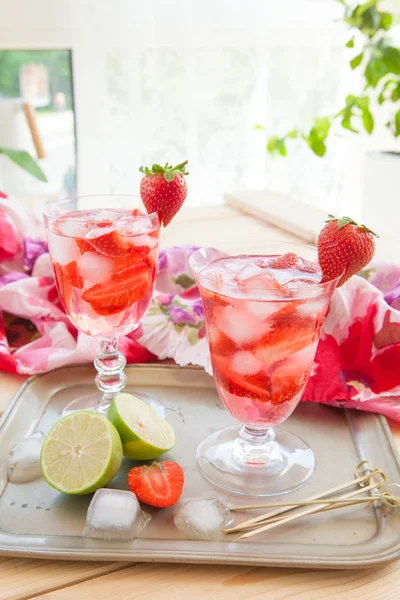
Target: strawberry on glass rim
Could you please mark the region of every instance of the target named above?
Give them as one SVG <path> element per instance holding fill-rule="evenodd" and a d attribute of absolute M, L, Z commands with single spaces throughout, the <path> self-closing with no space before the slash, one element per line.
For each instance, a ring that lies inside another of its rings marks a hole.
<path fill-rule="evenodd" d="M 375 250 L 375 243 L 374 238 L 379 236 L 364 225 L 359 225 L 354 220 L 349 217 L 343 217 L 338 219 L 329 214 L 329 218 L 320 233 L 318 239 L 318 258 L 323 276 L 321 283 L 331 281 L 342 275 L 337 287 L 342 285 L 351 277 L 359 272 L 372 260 Z"/>
<path fill-rule="evenodd" d="M 187 195 L 187 185 L 185 177 L 188 173 L 186 170 L 187 160 L 174 167 L 167 163 L 163 166 L 157 164 L 153 164 L 151 169 L 143 166 L 139 169 L 144 175 L 140 185 L 140 194 L 144 205 L 149 213 L 157 211 L 159 215 L 161 223 L 166 227 L 181 207 Z"/>

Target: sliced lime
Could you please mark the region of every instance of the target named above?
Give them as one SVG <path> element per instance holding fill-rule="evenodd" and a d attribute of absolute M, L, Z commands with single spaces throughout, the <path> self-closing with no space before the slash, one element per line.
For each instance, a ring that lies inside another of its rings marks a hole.
<path fill-rule="evenodd" d="M 160 417 L 151 407 L 141 400 L 127 393 L 121 393 L 115 397 L 110 406 L 108 413 L 108 418 L 116 428 L 121 438 L 123 447 L 123 452 L 126 457 L 137 460 L 149 460 L 157 457 L 171 449 L 175 444 L 175 436 L 172 428 L 167 421 Z"/>
<path fill-rule="evenodd" d="M 110 421 L 97 413 L 86 411 L 77 411 L 66 416 L 57 422 L 50 431 L 43 443 L 41 451 L 41 468 L 43 476 L 50 485 L 63 493 L 75 495 L 89 494 L 102 487 L 112 480 L 120 468 L 122 460 L 122 445 L 117 431 Z"/>

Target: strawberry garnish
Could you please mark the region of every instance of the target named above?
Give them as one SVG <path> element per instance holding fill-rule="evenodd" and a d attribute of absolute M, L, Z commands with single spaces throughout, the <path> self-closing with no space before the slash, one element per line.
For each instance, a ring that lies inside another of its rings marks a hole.
<path fill-rule="evenodd" d="M 187 194 L 187 184 L 184 176 L 188 174 L 186 170 L 186 166 L 187 160 L 182 163 L 174 167 L 170 166 L 167 162 L 164 167 L 154 163 L 151 169 L 142 166 L 139 170 L 145 175 L 142 180 L 140 186 L 140 192 L 143 203 L 148 213 L 157 211 L 160 219 L 164 226 L 167 226 L 183 204 Z"/>
<path fill-rule="evenodd" d="M 90 303 L 94 311 L 101 315 L 105 316 L 117 313 L 131 306 L 135 302 L 139 301 L 147 295 L 151 288 L 151 281 L 152 271 L 146 260 L 137 263 L 131 267 L 114 276 L 110 281 L 105 284 L 97 284 L 89 288 L 83 292 L 82 297 L 86 302 Z"/>
<path fill-rule="evenodd" d="M 170 461 L 164 461 L 159 463 L 153 462 L 152 466 L 141 466 L 131 469 L 128 475 L 128 485 L 140 501 L 154 507 L 163 508 L 172 506 L 178 501 L 182 493 L 184 482 L 184 474 L 182 469 L 177 463 Z"/>
<path fill-rule="evenodd" d="M 374 233 L 364 225 L 358 225 L 355 221 L 348 217 L 337 219 L 330 215 L 329 219 L 319 235 L 318 240 L 318 254 L 319 262 L 323 275 L 321 283 L 331 281 L 341 276 L 337 287 L 342 285 L 352 276 L 364 268 L 371 260 L 374 254 L 375 248 Z"/>

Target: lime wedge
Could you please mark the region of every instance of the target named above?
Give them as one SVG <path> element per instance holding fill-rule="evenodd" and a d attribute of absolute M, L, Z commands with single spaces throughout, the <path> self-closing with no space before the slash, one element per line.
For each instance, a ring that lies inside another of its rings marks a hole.
<path fill-rule="evenodd" d="M 104 486 L 113 479 L 121 466 L 122 458 L 122 445 L 117 431 L 108 419 L 96 413 L 87 411 L 78 411 L 66 416 L 57 422 L 50 431 L 42 445 L 41 454 L 41 468 L 43 476 L 49 485 L 66 494 L 78 495 L 89 494 Z"/>
<path fill-rule="evenodd" d="M 162 418 L 149 406 L 144 402 L 137 398 L 127 393 L 121 393 L 116 396 L 112 402 L 108 411 L 108 418 L 113 424 L 117 430 L 121 438 L 123 447 L 123 452 L 126 457 L 136 460 L 149 460 L 157 457 L 171 449 L 175 444 L 175 436 L 173 430 L 166 420 Z"/>

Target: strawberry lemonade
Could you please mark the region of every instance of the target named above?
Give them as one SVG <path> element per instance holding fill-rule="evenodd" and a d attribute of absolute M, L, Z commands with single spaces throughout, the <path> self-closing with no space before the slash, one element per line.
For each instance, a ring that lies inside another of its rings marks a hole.
<path fill-rule="evenodd" d="M 106 336 L 129 333 L 137 327 L 146 311 L 151 299 L 156 274 L 158 255 L 160 230 L 158 220 L 138 210 L 110 209 L 82 210 L 65 213 L 48 224 L 47 237 L 58 291 L 66 312 L 76 327 L 85 333 L 94 336 Z"/>
<path fill-rule="evenodd" d="M 201 271 L 202 283 L 205 288 L 203 295 L 211 357 L 216 382 L 222 400 L 234 417 L 243 423 L 255 425 L 275 425 L 287 418 L 297 405 L 304 388 L 314 359 L 320 331 L 331 295 L 320 289 L 313 290 L 321 279 L 322 274 L 317 264 L 300 258 L 293 253 L 284 256 L 220 258 Z"/>
<path fill-rule="evenodd" d="M 299 402 L 312 367 L 321 329 L 337 280 L 321 284 L 322 274 L 313 249 L 299 247 L 306 255 L 310 254 L 314 260 L 303 259 L 284 244 L 278 244 L 278 251 L 256 256 L 226 256 L 212 249 L 201 249 L 192 255 L 190 262 L 203 299 L 208 339 L 215 382 L 220 398 L 233 417 L 241 424 L 216 431 L 200 444 L 197 453 L 197 464 L 202 474 L 215 485 L 231 492 L 247 495 L 264 496 L 285 493 L 303 484 L 312 474 L 315 463 L 314 453 L 303 440 L 286 431 L 274 428 L 291 414 Z"/>

